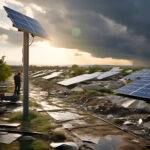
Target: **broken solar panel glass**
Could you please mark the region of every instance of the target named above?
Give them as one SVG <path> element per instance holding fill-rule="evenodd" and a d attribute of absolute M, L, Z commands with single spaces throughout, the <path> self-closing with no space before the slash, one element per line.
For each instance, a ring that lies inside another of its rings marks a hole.
<path fill-rule="evenodd" d="M 61 85 L 67 86 L 79 83 L 85 81 L 90 80 L 95 78 L 100 74 L 102 73 L 100 72 L 94 72 L 96 73 L 88 74 L 84 74 L 71 78 L 64 80 L 60 82 L 57 83 Z"/>
<path fill-rule="evenodd" d="M 116 93 L 121 94 L 132 96 L 134 96 L 144 98 L 150 99 L 150 79 L 149 81 L 147 80 L 148 81 L 140 80 L 136 80 L 136 81 L 127 85 L 116 90 Z"/>
<path fill-rule="evenodd" d="M 12 22 L 14 27 L 18 28 L 19 31 L 27 32 L 32 34 L 33 36 L 37 36 L 45 38 L 49 38 L 48 37 L 46 33 L 38 21 L 36 21 L 36 20 L 22 14 L 9 8 L 4 6 L 4 10 L 5 9 L 7 13 L 9 18 L 10 18 Z"/>
<path fill-rule="evenodd" d="M 54 72 L 49 75 L 42 77 L 42 78 L 47 80 L 58 76 L 63 73 L 61 72 L 61 70 L 60 72 Z"/>

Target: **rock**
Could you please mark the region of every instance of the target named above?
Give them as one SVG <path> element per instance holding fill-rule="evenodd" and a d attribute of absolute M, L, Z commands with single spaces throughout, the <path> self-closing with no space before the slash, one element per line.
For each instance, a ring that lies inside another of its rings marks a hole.
<path fill-rule="evenodd" d="M 130 121 L 126 121 L 122 124 L 127 125 L 133 125 L 135 124 Z"/>
<path fill-rule="evenodd" d="M 109 114 L 111 115 L 107 115 L 107 119 L 113 119 L 113 115 Z"/>
<path fill-rule="evenodd" d="M 146 116 L 143 120 L 145 122 L 149 122 L 150 120 L 150 115 Z"/>
<path fill-rule="evenodd" d="M 24 141 L 34 141 L 36 139 L 34 137 L 30 136 L 23 136 L 22 139 Z"/>
<path fill-rule="evenodd" d="M 141 119 L 140 120 L 139 118 L 138 123 L 140 126 L 143 122 L 143 120 Z"/>
<path fill-rule="evenodd" d="M 148 112 L 150 112 L 150 104 L 149 104 L 144 101 L 137 100 L 132 104 L 131 104 L 130 108 L 133 108 L 141 110 Z"/>
<path fill-rule="evenodd" d="M 150 129 L 150 121 L 145 123 L 142 125 L 146 128 Z"/>
<path fill-rule="evenodd" d="M 51 143 L 50 145 L 51 147 L 56 149 L 57 150 L 78 150 L 78 147 L 76 143 L 72 142 L 64 142 L 60 143 Z"/>
<path fill-rule="evenodd" d="M 76 87 L 74 88 L 70 91 L 77 92 L 83 92 L 84 91 L 83 88 L 79 87 Z"/>
<path fill-rule="evenodd" d="M 0 114 L 5 112 L 7 110 L 6 106 L 0 106 Z"/>
<path fill-rule="evenodd" d="M 139 143 L 139 140 L 135 139 L 133 139 L 132 142 L 137 143 Z"/>

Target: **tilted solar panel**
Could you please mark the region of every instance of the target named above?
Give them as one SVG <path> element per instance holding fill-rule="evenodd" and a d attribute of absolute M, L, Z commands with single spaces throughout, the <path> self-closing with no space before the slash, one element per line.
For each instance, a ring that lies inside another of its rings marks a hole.
<path fill-rule="evenodd" d="M 115 91 L 116 93 L 121 94 L 132 96 L 136 96 L 137 97 L 150 99 L 150 81 L 146 81 L 138 80 L 125 86 L 120 88 Z"/>
<path fill-rule="evenodd" d="M 101 75 L 101 72 L 94 72 L 96 73 L 88 74 L 84 74 L 74 77 L 64 80 L 60 82 L 57 83 L 61 85 L 67 86 L 75 84 L 89 80 L 96 78 L 100 73 Z"/>
<path fill-rule="evenodd" d="M 37 36 L 45 38 L 48 38 L 48 36 L 45 31 L 42 27 L 39 22 L 34 19 L 31 18 L 20 13 L 5 6 L 4 5 L 4 9 L 5 9 L 7 13 L 9 18 L 10 18 L 12 22 L 14 27 L 18 28 L 19 31 L 27 32 L 32 34 L 33 36 Z"/>
<path fill-rule="evenodd" d="M 129 75 L 126 76 L 122 79 L 129 80 L 129 79 L 132 80 L 140 79 L 145 80 L 150 80 L 150 69 L 145 69 L 138 71 L 134 72 Z"/>
<path fill-rule="evenodd" d="M 42 77 L 42 78 L 47 80 L 51 79 L 55 77 L 57 77 L 61 74 L 62 74 L 61 70 L 60 72 L 54 72 L 49 75 Z"/>
<path fill-rule="evenodd" d="M 115 67 L 113 68 L 109 71 L 103 73 L 98 76 L 97 79 L 99 79 L 99 80 L 107 78 L 115 75 L 119 74 L 122 69 L 119 68 L 119 67 Z"/>

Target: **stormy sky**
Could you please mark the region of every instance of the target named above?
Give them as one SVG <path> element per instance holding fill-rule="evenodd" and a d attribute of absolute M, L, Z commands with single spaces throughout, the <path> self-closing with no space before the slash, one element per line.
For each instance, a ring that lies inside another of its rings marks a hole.
<path fill-rule="evenodd" d="M 127 60 L 131 61 L 134 65 L 141 65 L 150 66 L 150 34 L 149 30 L 150 26 L 150 0 L 27 0 L 23 1 L 19 0 L 4 0 L 1 6 L 4 4 L 10 7 L 28 15 L 35 18 L 40 21 L 43 26 L 49 34 L 51 39 L 51 44 L 53 47 L 69 49 L 73 50 L 74 49 L 79 51 L 74 52 L 74 56 L 78 57 L 84 53 L 88 53 L 92 57 L 98 60 L 98 58 L 109 58 L 121 60 Z M 6 19 L 4 16 L 2 8 L 0 8 L 1 12 L 0 16 L 3 18 L 3 22 L 1 22 L 0 29 L 0 36 L 3 47 L 7 42 L 7 47 L 12 47 L 12 46 L 16 49 L 21 46 L 22 42 L 22 38 L 20 38 L 19 33 L 12 28 L 8 26 Z M 37 43 L 41 41 L 41 39 L 37 39 Z"/>

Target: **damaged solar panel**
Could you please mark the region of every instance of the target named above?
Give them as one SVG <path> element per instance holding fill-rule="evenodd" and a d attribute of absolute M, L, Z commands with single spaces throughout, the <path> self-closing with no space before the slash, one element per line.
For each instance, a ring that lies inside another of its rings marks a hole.
<path fill-rule="evenodd" d="M 41 71 L 37 71 L 31 74 L 30 76 L 33 76 L 43 72 L 43 70 L 39 70 Z"/>
<path fill-rule="evenodd" d="M 45 71 L 43 72 L 42 72 L 31 77 L 34 78 L 43 76 L 48 73 Z"/>
<path fill-rule="evenodd" d="M 115 67 L 113 68 L 109 71 L 103 73 L 98 76 L 97 79 L 99 79 L 99 80 L 107 78 L 115 75 L 119 74 L 122 69 L 119 68 L 119 67 Z"/>
<path fill-rule="evenodd" d="M 84 74 L 74 77 L 64 80 L 60 82 L 57 83 L 61 85 L 67 86 L 75 84 L 89 80 L 96 78 L 97 76 L 101 74 L 101 72 L 94 72 L 96 73 L 88 74 Z"/>
<path fill-rule="evenodd" d="M 47 80 L 57 77 L 61 74 L 62 74 L 61 70 L 60 72 L 54 72 L 49 75 L 42 77 L 42 78 Z"/>

